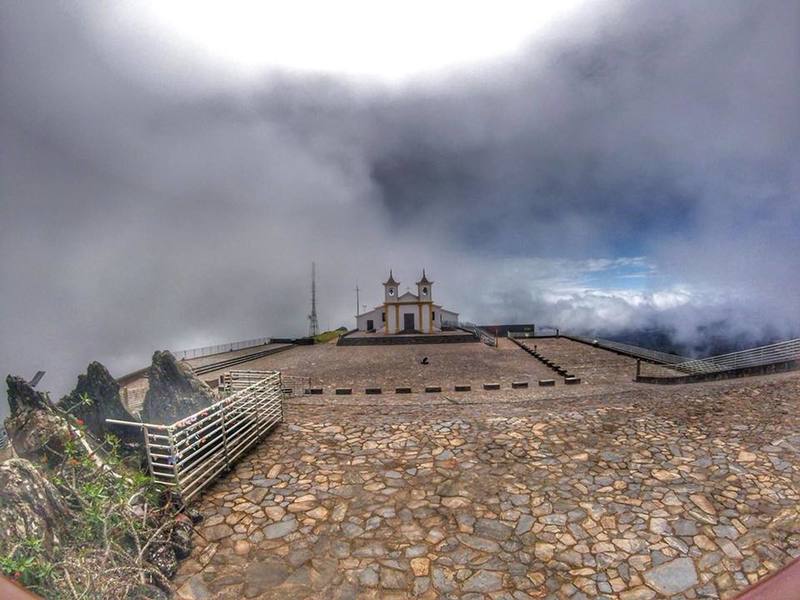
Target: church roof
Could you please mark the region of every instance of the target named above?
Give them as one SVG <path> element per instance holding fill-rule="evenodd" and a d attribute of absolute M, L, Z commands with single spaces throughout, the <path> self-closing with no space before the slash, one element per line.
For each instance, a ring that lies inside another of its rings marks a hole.
<path fill-rule="evenodd" d="M 428 280 L 424 269 L 423 268 L 423 272 L 422 277 L 417 283 L 418 285 L 422 285 L 426 284 L 429 285 L 433 283 L 433 282 Z"/>
<path fill-rule="evenodd" d="M 396 286 L 400 284 L 396 281 L 395 281 L 393 277 L 392 271 L 390 268 L 390 274 L 389 279 L 382 285 L 392 285 Z"/>

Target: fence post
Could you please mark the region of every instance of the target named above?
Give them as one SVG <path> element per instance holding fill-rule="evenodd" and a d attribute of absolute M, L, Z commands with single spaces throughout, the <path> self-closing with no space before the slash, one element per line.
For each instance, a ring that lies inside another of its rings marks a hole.
<path fill-rule="evenodd" d="M 227 468 L 231 467 L 229 456 L 227 435 L 225 413 L 227 406 L 227 402 L 222 404 L 220 412 L 221 424 L 225 461 Z"/>
<path fill-rule="evenodd" d="M 638 381 L 640 377 L 641 367 L 641 360 L 637 358 L 636 367 L 636 376 L 635 380 Z"/>
<path fill-rule="evenodd" d="M 181 487 L 180 483 L 178 461 L 179 463 L 178 453 L 175 444 L 172 427 L 167 428 L 173 471 L 173 477 L 175 481 L 175 488 L 178 494 L 181 495 Z"/>
<path fill-rule="evenodd" d="M 284 390 L 282 379 L 282 374 L 279 370 L 278 375 L 280 394 L 280 422 L 284 422 L 284 401 L 285 397 L 283 393 L 283 388 Z"/>
<path fill-rule="evenodd" d="M 148 468 L 151 478 L 155 478 L 151 454 L 150 442 L 149 437 L 149 431 L 146 426 L 142 425 L 143 435 L 144 433 L 144 439 L 145 449 L 148 466 Z"/>
<path fill-rule="evenodd" d="M 284 386 L 281 372 L 278 372 L 279 397 L 280 399 L 280 421 L 283 422 L 283 403 L 286 396 L 284 393 Z"/>

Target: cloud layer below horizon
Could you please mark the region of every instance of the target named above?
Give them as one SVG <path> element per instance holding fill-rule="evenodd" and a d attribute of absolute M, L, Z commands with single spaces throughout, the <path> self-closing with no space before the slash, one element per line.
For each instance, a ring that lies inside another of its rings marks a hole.
<path fill-rule="evenodd" d="M 266 335 L 304 334 L 310 262 L 317 260 L 322 326 L 352 325 L 357 283 L 368 306 L 380 301 L 380 284 L 390 266 L 410 286 L 424 266 L 437 282 L 438 299 L 470 320 L 536 322 L 607 333 L 659 327 L 695 347 L 705 325 L 722 323 L 722 331 L 747 339 L 799 335 L 800 313 L 800 9 L 795 2 L 684 2 L 632 4 L 583 17 L 514 56 L 396 86 L 283 72 L 235 83 L 172 57 L 150 37 L 133 42 L 104 34 L 96 7 L 8 2 L 0 6 L 0 282 L 0 368 L 27 377 L 40 368 L 48 370 L 47 387 L 62 394 L 91 359 L 100 359 L 117 374 L 140 367 L 155 348 L 180 348 Z"/>

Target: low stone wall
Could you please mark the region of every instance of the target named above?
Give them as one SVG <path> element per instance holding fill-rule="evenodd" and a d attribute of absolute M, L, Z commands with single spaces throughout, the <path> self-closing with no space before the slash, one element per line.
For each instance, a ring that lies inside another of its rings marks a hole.
<path fill-rule="evenodd" d="M 535 324 L 497 324 L 493 325 L 479 325 L 480 328 L 498 337 L 506 337 L 509 332 L 535 333 Z"/>
<path fill-rule="evenodd" d="M 357 346 L 382 345 L 436 344 L 480 342 L 472 333 L 465 333 L 462 335 L 442 335 L 430 334 L 394 336 L 366 337 L 349 337 L 347 334 L 340 337 L 337 346 Z"/>
<path fill-rule="evenodd" d="M 670 385 L 729 379 L 777 373 L 800 369 L 800 360 L 793 360 L 767 365 L 763 365 L 729 370 L 712 373 L 706 373 L 672 377 L 642 376 L 640 375 L 636 377 L 635 382 L 644 383 L 666 385 Z"/>

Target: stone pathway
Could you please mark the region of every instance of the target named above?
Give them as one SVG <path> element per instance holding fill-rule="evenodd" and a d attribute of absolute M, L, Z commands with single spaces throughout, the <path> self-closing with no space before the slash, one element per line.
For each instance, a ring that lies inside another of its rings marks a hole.
<path fill-rule="evenodd" d="M 464 599 L 593 598 L 727 598 L 800 554 L 800 375 L 675 387 L 643 386 L 614 395 L 544 400 L 406 406 L 397 414 L 391 401 L 368 408 L 289 405 L 286 422 L 205 495 L 198 505 L 207 518 L 199 528 L 193 555 L 182 564 L 177 580 L 179 598 L 460 598 Z"/>

